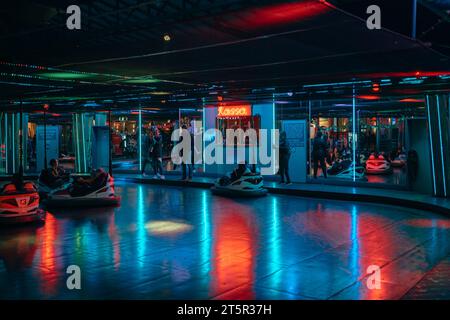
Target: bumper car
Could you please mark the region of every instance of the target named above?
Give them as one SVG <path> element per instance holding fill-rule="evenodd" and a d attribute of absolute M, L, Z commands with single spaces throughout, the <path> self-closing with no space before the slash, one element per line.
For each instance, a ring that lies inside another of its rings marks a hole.
<path fill-rule="evenodd" d="M 340 161 L 336 161 L 327 171 L 328 176 L 341 179 L 348 179 L 353 180 L 355 174 L 355 179 L 363 181 L 367 180 L 364 167 L 360 166 L 355 166 L 354 162 L 350 160 L 344 160 Z"/>
<path fill-rule="evenodd" d="M 263 177 L 258 173 L 254 173 L 247 169 L 241 174 L 237 174 L 236 170 L 229 176 L 225 176 L 221 178 L 216 180 L 214 185 L 211 189 L 212 193 L 218 195 L 230 197 L 259 197 L 267 195 L 267 190 L 263 186 Z"/>
<path fill-rule="evenodd" d="M 44 169 L 39 176 L 38 183 L 39 197 L 40 195 L 41 199 L 46 199 L 47 195 L 56 190 L 66 187 L 70 180 L 70 176 L 68 175 L 64 175 L 57 179 L 52 178 L 50 171 L 52 169 Z"/>
<path fill-rule="evenodd" d="M 391 166 L 393 167 L 400 168 L 405 166 L 407 162 L 407 155 L 402 153 L 391 162 Z"/>
<path fill-rule="evenodd" d="M 39 208 L 40 197 L 34 184 L 30 182 L 25 182 L 21 184 L 13 183 L 9 183 L 3 186 L 3 187 L 0 191 L 0 225 L 4 225 L 28 223 L 36 222 L 36 223 L 45 221 L 45 211 Z"/>
<path fill-rule="evenodd" d="M 69 208 L 88 207 L 111 206 L 117 206 L 120 202 L 120 197 L 115 195 L 114 180 L 108 173 L 100 169 L 98 170 L 88 180 L 79 179 L 67 184 L 62 187 L 50 192 L 44 202 L 47 207 L 65 207 Z"/>
<path fill-rule="evenodd" d="M 366 162 L 366 170 L 367 174 L 380 174 L 378 175 L 387 174 L 391 174 L 393 170 L 390 162 L 382 155 L 378 155 L 372 154 Z"/>

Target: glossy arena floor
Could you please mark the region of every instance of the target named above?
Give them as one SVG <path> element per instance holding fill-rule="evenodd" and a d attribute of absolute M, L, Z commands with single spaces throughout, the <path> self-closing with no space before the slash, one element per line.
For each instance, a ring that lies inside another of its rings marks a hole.
<path fill-rule="evenodd" d="M 427 281 L 428 274 L 448 272 L 448 257 L 450 253 L 450 220 L 440 215 L 386 206 L 270 195 L 260 199 L 230 199 L 212 196 L 208 190 L 199 189 L 127 184 L 121 181 L 116 188 L 122 199 L 122 205 L 118 208 L 55 211 L 49 214 L 45 226 L 0 230 L 0 299 L 271 299 L 371 299 L 434 298 L 423 294 L 436 281 Z M 66 269 L 70 264 L 81 267 L 82 290 L 69 291 L 66 286 Z M 366 268 L 371 265 L 381 266 L 381 289 L 368 290 Z M 447 285 L 440 282 L 440 293 L 450 291 Z"/>

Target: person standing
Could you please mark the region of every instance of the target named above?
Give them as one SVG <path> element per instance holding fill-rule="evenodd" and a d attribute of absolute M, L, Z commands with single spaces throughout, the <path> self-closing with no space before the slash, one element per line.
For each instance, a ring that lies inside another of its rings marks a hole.
<path fill-rule="evenodd" d="M 162 159 L 162 137 L 158 129 L 156 128 L 155 127 L 153 140 L 152 157 L 154 169 L 154 179 L 165 179 L 164 174 L 163 176 Z"/>
<path fill-rule="evenodd" d="M 320 131 L 319 131 L 313 141 L 313 152 L 314 174 L 314 179 L 317 179 L 317 175 L 319 164 L 320 161 L 320 166 L 322 170 L 323 174 L 324 177 L 327 178 L 326 156 L 327 154 L 327 145 L 322 136 L 322 132 Z"/>
<path fill-rule="evenodd" d="M 281 184 L 285 183 L 285 177 L 286 179 L 286 184 L 290 186 L 291 182 L 289 174 L 289 163 L 291 152 L 289 143 L 287 139 L 286 131 L 282 131 L 280 134 L 279 155 L 280 162 L 280 166 L 279 170 L 281 178 Z"/>

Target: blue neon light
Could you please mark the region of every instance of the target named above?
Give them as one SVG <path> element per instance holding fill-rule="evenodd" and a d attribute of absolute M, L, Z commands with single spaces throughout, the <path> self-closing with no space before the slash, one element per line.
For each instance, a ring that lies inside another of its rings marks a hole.
<path fill-rule="evenodd" d="M 211 213 L 208 204 L 208 195 L 207 191 L 202 191 L 202 228 L 200 233 L 201 239 L 200 238 L 201 244 L 200 253 L 202 261 L 204 261 L 207 263 L 204 266 L 205 270 L 210 270 L 211 256 L 211 249 L 212 245 L 211 244 L 212 240 L 211 229 Z"/>
<path fill-rule="evenodd" d="M 270 253 L 271 262 L 275 265 L 273 266 L 280 265 L 282 262 L 281 251 L 281 247 L 282 243 L 280 240 L 281 236 L 280 213 L 277 197 L 273 197 L 272 202 L 272 226 L 270 234 L 270 242 L 272 245 L 269 253 Z M 277 271 L 275 267 L 272 271 L 274 272 Z"/>
<path fill-rule="evenodd" d="M 8 116 L 9 115 L 5 114 L 5 162 L 6 160 L 5 164 L 6 164 L 5 171 L 7 174 L 8 170 L 8 139 L 7 120 Z"/>
<path fill-rule="evenodd" d="M 203 164 L 203 172 L 204 174 L 206 170 L 205 155 L 205 146 L 206 148 L 205 141 L 206 122 L 205 107 L 205 100 L 206 99 L 202 98 L 202 130 L 203 128 L 202 133 L 202 144 L 203 150 L 202 148 L 203 158 L 202 160 Z"/>
<path fill-rule="evenodd" d="M 365 81 L 360 81 L 342 82 L 329 83 L 317 84 L 305 85 L 302 87 L 306 88 L 319 87 L 337 85 L 348 85 L 353 84 L 351 85 L 358 84 L 370 84 L 373 82 L 369 80 L 363 80 Z"/>
<path fill-rule="evenodd" d="M 433 184 L 434 189 L 434 194 L 435 196 L 437 191 L 436 188 L 436 183 L 435 170 L 434 155 L 433 142 L 431 126 L 431 116 L 429 104 L 429 97 L 428 95 L 426 96 L 427 104 L 428 122 L 429 126 L 430 144 L 431 152 L 432 166 Z"/>
<path fill-rule="evenodd" d="M 352 115 L 353 121 L 352 125 L 353 135 L 352 140 L 353 158 L 353 180 L 355 183 L 356 179 L 356 101 L 355 90 L 355 86 L 353 86 L 352 108 Z"/>
<path fill-rule="evenodd" d="M 12 163 L 13 169 L 13 173 L 15 173 L 15 140 L 14 142 L 15 134 L 15 116 L 16 115 L 12 114 L 12 132 L 11 136 L 12 138 L 12 151 L 13 157 L 14 159 Z"/>
<path fill-rule="evenodd" d="M 81 114 L 81 124 L 82 138 L 83 156 L 83 172 L 86 172 L 87 170 L 86 153 L 86 148 L 85 144 L 86 144 L 85 138 L 84 125 L 84 116 L 85 115 Z"/>
<path fill-rule="evenodd" d="M 360 275 L 360 266 L 359 262 L 360 256 L 359 249 L 358 228 L 359 230 L 358 223 L 359 225 L 358 219 L 358 215 L 357 208 L 353 204 L 351 212 L 351 227 L 350 240 L 352 244 L 351 246 L 350 259 L 350 265 L 353 275 L 357 277 Z"/>
<path fill-rule="evenodd" d="M 437 106 L 438 116 L 439 140 L 440 142 L 441 156 L 441 162 L 443 178 L 444 195 L 445 197 L 447 196 L 446 183 L 445 164 L 444 159 L 444 154 L 442 138 L 441 119 L 440 112 L 440 108 L 439 97 L 436 95 Z"/>
<path fill-rule="evenodd" d="M 136 231 L 138 245 L 137 250 L 138 258 L 144 256 L 146 252 L 146 230 L 145 226 L 146 220 L 145 214 L 146 210 L 146 204 L 145 202 L 146 198 L 144 194 L 144 189 L 142 185 L 137 185 L 137 221 L 136 225 L 137 233 Z M 137 259 L 139 268 L 140 269 L 144 268 L 144 264 L 141 259 Z"/>
<path fill-rule="evenodd" d="M 275 106 L 275 96 L 273 93 L 272 111 L 272 137 L 271 146 L 273 146 L 273 144 L 275 141 Z M 273 174 L 276 174 L 276 166 L 274 166 L 273 169 Z M 271 155 L 272 155 L 273 150 L 272 148 Z"/>

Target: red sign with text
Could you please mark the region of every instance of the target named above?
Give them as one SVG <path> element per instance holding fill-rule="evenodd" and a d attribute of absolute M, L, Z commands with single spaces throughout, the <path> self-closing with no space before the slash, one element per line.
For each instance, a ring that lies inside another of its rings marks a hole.
<path fill-rule="evenodd" d="M 252 116 L 251 105 L 243 104 L 245 105 L 240 105 L 220 106 L 218 108 L 218 118 L 229 118 L 244 117 Z"/>

